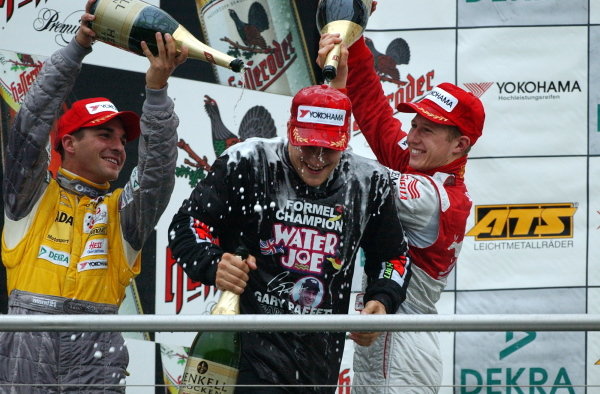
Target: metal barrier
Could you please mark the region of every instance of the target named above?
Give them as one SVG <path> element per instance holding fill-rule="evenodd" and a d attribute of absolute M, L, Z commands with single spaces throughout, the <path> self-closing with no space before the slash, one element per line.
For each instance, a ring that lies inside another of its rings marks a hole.
<path fill-rule="evenodd" d="M 230 315 L 0 315 L 0 331 L 106 331 L 139 332 L 145 331 L 160 332 L 235 331 L 303 331 L 307 332 L 322 331 L 425 331 L 448 332 L 462 331 L 475 332 L 510 331 L 600 331 L 600 314 L 490 314 L 487 315 Z M 531 392 L 546 388 L 552 392 L 563 389 L 571 392 L 578 387 L 591 394 L 590 389 L 600 389 L 599 385 L 572 385 L 538 384 L 530 386 L 518 386 L 502 384 L 491 385 L 483 383 L 475 386 L 445 385 L 437 387 L 443 392 L 480 393 L 489 392 L 493 389 L 503 389 L 507 392 L 522 392 L 527 389 Z M 167 385 L 134 385 L 122 383 L 127 387 L 127 391 L 146 393 L 153 389 L 172 387 Z M 352 386 L 329 386 L 337 393 L 349 393 Z M 44 385 L 48 388 L 65 389 L 65 385 Z M 88 390 L 96 388 L 91 385 Z M 4 388 L 0 384 L 0 392 Z M 407 388 L 412 386 L 397 386 Z"/>
<path fill-rule="evenodd" d="M 224 331 L 364 331 L 600 331 L 600 314 L 492 314 L 488 315 L 174 315 L 0 315 L 0 331 L 119 331 L 126 332 L 149 331 L 157 332 Z"/>

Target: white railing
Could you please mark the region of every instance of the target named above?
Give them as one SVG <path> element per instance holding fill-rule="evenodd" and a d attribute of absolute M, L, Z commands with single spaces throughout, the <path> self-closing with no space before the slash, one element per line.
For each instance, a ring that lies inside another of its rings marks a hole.
<path fill-rule="evenodd" d="M 175 332 L 206 331 L 371 331 L 600 331 L 600 314 L 490 314 L 488 315 L 0 315 L 0 331 L 119 331 L 126 332 L 149 331 L 158 332 L 162 331 Z"/>
<path fill-rule="evenodd" d="M 444 332 L 467 331 L 600 331 L 600 314 L 487 314 L 485 315 L 233 315 L 32 315 L 0 315 L 0 331 L 111 331 L 134 332 L 253 331 L 439 331 Z M 519 386 L 502 384 L 490 385 L 484 383 L 473 386 L 443 385 L 438 388 L 443 392 L 485 393 L 493 389 L 520 392 L 524 390 L 570 390 L 581 389 L 588 393 L 600 391 L 600 385 L 560 385 L 546 384 Z M 174 386 L 157 384 L 151 385 L 122 384 L 127 387 L 127 392 L 143 393 L 152 392 L 157 388 L 165 388 Z M 336 393 L 349 393 L 351 385 L 330 386 Z M 65 389 L 68 385 L 43 385 L 47 388 Z M 89 385 L 88 389 L 112 387 L 109 385 Z M 14 385 L 15 387 L 29 389 L 29 385 Z M 5 385 L 0 385 L 1 392 Z M 299 387 L 292 385 L 284 387 Z M 408 388 L 412 386 L 398 386 Z"/>

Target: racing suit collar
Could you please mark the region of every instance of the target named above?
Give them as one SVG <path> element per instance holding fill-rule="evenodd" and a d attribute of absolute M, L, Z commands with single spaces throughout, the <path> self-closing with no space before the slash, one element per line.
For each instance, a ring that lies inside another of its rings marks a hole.
<path fill-rule="evenodd" d="M 461 157 L 446 165 L 429 170 L 425 171 L 421 171 L 413 169 L 410 167 L 408 167 L 408 172 L 415 174 L 422 174 L 432 176 L 436 173 L 440 173 L 440 172 L 453 175 L 453 183 L 458 184 L 464 183 L 464 177 L 467 160 L 467 155 Z"/>
<path fill-rule="evenodd" d="M 79 195 L 94 198 L 104 195 L 109 191 L 110 183 L 98 184 L 94 183 L 71 172 L 63 168 L 59 168 L 57 173 L 56 180 L 60 185 L 63 188 Z"/>

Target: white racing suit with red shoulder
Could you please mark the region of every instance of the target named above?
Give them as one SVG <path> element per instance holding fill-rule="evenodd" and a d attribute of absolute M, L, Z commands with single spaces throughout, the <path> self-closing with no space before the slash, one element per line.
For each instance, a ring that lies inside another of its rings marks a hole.
<path fill-rule="evenodd" d="M 9 314 L 33 315 L 38 314 L 116 314 L 125 294 L 125 289 L 140 270 L 140 250 L 168 203 L 174 184 L 178 117 L 173 113 L 174 106 L 165 89 L 157 90 L 147 89 L 141 122 L 142 134 L 138 145 L 139 156 L 138 165 L 124 188 L 109 192 L 109 184 L 94 184 L 62 168 L 53 180 L 47 169 L 48 159 L 47 146 L 51 128 L 65 99 L 73 87 L 84 57 L 89 51 L 72 40 L 68 46 L 57 51 L 47 60 L 26 97 L 9 133 L 5 154 L 3 189 L 5 219 L 2 240 L 2 258 L 7 270 L 7 282 L 9 294 Z M 121 333 L 107 332 L 0 332 L 0 393 L 125 392 L 124 381 L 129 357 Z"/>
<path fill-rule="evenodd" d="M 352 102 L 354 115 L 373 152 L 381 163 L 401 173 L 398 180 L 401 207 L 400 216 L 409 243 L 409 255 L 413 264 L 412 278 L 408 287 L 406 301 L 399 307 L 398 314 L 437 314 L 435 305 L 446 285 L 447 277 L 454 267 L 461 248 L 468 216 L 472 205 L 463 179 L 466 157 L 426 173 L 420 173 L 408 167 L 409 155 L 405 132 L 401 130 L 400 121 L 393 117 L 393 111 L 382 89 L 378 75 L 374 71 L 373 56 L 362 38 L 350 48 L 348 87 L 348 94 Z M 355 346 L 353 393 L 436 393 L 442 381 L 442 364 L 437 334 L 432 332 L 388 332 L 382 334 L 376 343 L 369 347 Z"/>

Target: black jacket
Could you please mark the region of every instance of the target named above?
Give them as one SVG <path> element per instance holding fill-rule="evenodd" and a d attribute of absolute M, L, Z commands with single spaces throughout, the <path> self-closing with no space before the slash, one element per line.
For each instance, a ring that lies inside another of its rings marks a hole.
<path fill-rule="evenodd" d="M 369 279 L 365 300 L 376 299 L 384 304 L 388 313 L 394 313 L 404 298 L 410 275 L 410 266 L 406 259 L 407 246 L 397 212 L 397 196 L 388 170 L 376 162 L 345 151 L 340 163 L 326 182 L 318 188 L 305 185 L 290 164 L 285 140 L 253 138 L 230 148 L 215 162 L 210 173 L 199 183 L 174 217 L 169 230 L 169 245 L 174 256 L 191 279 L 214 286 L 217 264 L 223 252 L 232 252 L 241 244 L 257 259 L 258 269 L 250 272 L 250 279 L 241 299 L 241 314 L 347 314 L 349 305 L 351 285 L 356 255 L 360 247 L 364 250 L 366 271 Z M 263 332 L 242 334 L 242 363 L 250 366 L 261 379 L 277 384 L 337 384 L 346 333 L 322 332 L 317 333 Z M 302 299 L 301 292 L 312 289 L 312 297 Z M 302 305 L 303 300 L 313 301 L 311 305 Z"/>

